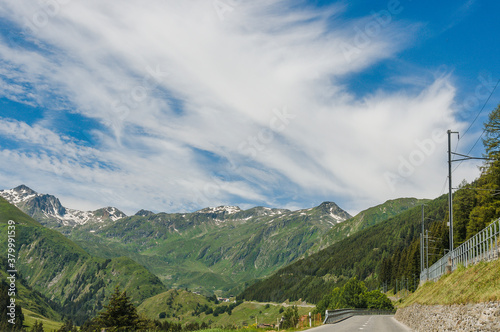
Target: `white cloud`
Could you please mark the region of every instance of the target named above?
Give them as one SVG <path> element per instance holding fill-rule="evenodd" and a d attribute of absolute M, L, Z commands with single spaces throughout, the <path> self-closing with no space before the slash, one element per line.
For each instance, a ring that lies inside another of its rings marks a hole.
<path fill-rule="evenodd" d="M 94 128 L 92 140 L 98 142 L 90 148 L 68 138 L 48 117 L 34 125 L 4 119 L 0 123 L 0 135 L 40 149 L 2 148 L 3 165 L 9 174 L 9 180 L 0 178 L 7 185 L 17 185 L 16 180 L 63 196 L 74 203 L 78 197 L 96 206 L 113 205 L 129 213 L 142 207 L 162 211 L 184 210 L 227 203 L 246 203 L 275 204 L 290 191 L 290 204 L 328 196 L 344 202 L 351 211 L 401 195 L 436 196 L 436 179 L 441 179 L 442 146 L 437 146 L 412 173 L 389 185 L 383 175 L 388 172 L 398 175 L 399 157 L 406 158 L 418 147 L 415 142 L 430 138 L 434 129 L 458 128 L 452 112 L 454 89 L 447 77 L 423 84 L 420 80 L 417 92 L 376 92 L 358 101 L 342 81 L 383 59 L 389 59 L 408 44 L 417 25 L 393 20 L 377 27 L 373 16 L 350 21 L 342 19 L 343 6 L 333 6 L 324 12 L 310 8 L 289 9 L 284 1 L 229 2 L 225 12 L 217 11 L 212 1 L 122 1 L 118 2 L 53 0 L 58 6 L 34 7 L 32 3 L 2 1 L 2 15 L 25 27 L 37 48 L 14 47 L 5 41 L 0 44 L 0 56 L 9 69 L 0 71 L 2 91 L 13 100 L 29 93 L 41 108 L 63 112 L 61 105 L 101 123 L 107 130 Z M 346 54 L 345 45 L 354 46 L 353 53 Z"/>

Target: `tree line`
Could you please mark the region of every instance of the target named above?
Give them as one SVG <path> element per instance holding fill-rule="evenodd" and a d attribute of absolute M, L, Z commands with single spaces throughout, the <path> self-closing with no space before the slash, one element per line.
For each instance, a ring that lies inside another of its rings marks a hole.
<path fill-rule="evenodd" d="M 341 287 L 354 277 L 364 282 L 368 289 L 375 289 L 379 288 L 394 289 L 403 281 L 411 288 L 418 284 L 420 273 L 420 238 L 422 226 L 422 206 L 417 206 L 371 227 L 362 230 L 308 257 L 295 262 L 279 270 L 268 278 L 258 281 L 244 290 L 238 297 L 238 299 L 281 302 L 287 300 L 293 301 L 301 299 L 313 303 L 318 303 L 323 297 L 325 291 L 331 292 L 336 287 Z M 485 149 L 484 157 L 488 159 L 481 168 L 480 177 L 471 184 L 463 183 L 453 196 L 454 212 L 454 248 L 500 217 L 500 104 L 489 116 L 489 120 L 484 126 L 483 142 Z M 432 241 L 429 252 L 429 266 L 439 259 L 449 247 L 448 214 L 448 195 L 443 195 L 426 203 L 424 208 L 425 214 L 424 224 Z"/>
<path fill-rule="evenodd" d="M 483 143 L 485 150 L 483 157 L 487 159 L 480 168 L 482 174 L 474 181 L 468 184 L 464 179 L 453 196 L 453 248 L 457 247 L 485 228 L 493 221 L 500 217 L 500 105 L 489 114 L 488 122 L 484 124 Z M 406 246 L 395 252 L 389 257 L 384 258 L 378 272 L 380 282 L 391 288 L 396 288 L 396 282 L 406 279 L 419 279 L 420 269 L 420 238 L 414 238 L 410 245 Z M 449 249 L 449 228 L 447 224 L 449 217 L 448 210 L 443 210 L 438 214 L 434 212 L 435 207 L 426 206 L 424 210 L 429 213 L 431 217 L 426 218 L 426 229 L 428 229 L 431 242 L 427 259 L 430 266 L 445 254 L 445 250 Z M 409 290 L 413 291 L 415 287 L 415 282 L 408 282 Z M 446 201 L 448 196 L 444 195 Z"/>

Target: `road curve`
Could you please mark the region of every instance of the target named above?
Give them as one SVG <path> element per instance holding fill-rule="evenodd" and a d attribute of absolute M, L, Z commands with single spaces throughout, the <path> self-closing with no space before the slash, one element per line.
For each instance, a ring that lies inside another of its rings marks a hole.
<path fill-rule="evenodd" d="M 310 332 L 356 332 L 402 332 L 413 331 L 409 328 L 395 319 L 393 315 L 375 315 L 371 316 L 354 316 L 335 324 L 328 324 L 308 330 Z"/>

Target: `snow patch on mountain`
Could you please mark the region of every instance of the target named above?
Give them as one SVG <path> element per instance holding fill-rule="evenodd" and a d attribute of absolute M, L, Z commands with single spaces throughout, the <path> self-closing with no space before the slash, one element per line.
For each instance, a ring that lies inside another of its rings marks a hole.
<path fill-rule="evenodd" d="M 12 189 L 4 190 L 0 191 L 0 195 L 3 197 L 12 204 L 17 204 L 35 197 L 37 196 L 37 193 L 32 190 L 29 188 L 23 185 L 22 185 Z"/>
<path fill-rule="evenodd" d="M 237 206 L 219 206 L 217 207 L 208 207 L 201 210 L 194 212 L 197 213 L 223 213 L 232 214 L 243 211 Z"/>
<path fill-rule="evenodd" d="M 46 194 L 40 194 L 24 185 L 21 185 L 15 188 L 0 191 L 0 195 L 8 201 L 43 224 L 52 223 L 56 222 L 64 226 L 72 226 L 83 225 L 90 222 L 98 223 L 102 223 L 109 220 L 115 221 L 127 216 L 123 212 L 113 207 L 108 207 L 92 211 L 82 211 L 63 207 L 58 199 L 54 196 Z"/>

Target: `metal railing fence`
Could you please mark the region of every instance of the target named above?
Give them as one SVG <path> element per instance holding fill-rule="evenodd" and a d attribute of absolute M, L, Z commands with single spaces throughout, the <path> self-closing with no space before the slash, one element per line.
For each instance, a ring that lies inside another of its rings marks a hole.
<path fill-rule="evenodd" d="M 395 315 L 395 310 L 370 309 L 338 309 L 336 310 L 326 310 L 325 315 L 325 319 L 323 324 L 333 324 L 354 316 L 361 315 Z"/>
<path fill-rule="evenodd" d="M 471 264 L 474 264 L 480 261 L 486 261 L 496 259 L 498 259 L 499 255 L 500 223 L 500 218 L 493 222 L 484 229 L 456 248 L 452 251 L 448 253 L 427 269 L 425 269 L 421 272 L 420 281 L 424 282 L 428 280 L 437 280 L 448 271 L 453 271 L 461 264 L 466 267 Z"/>

